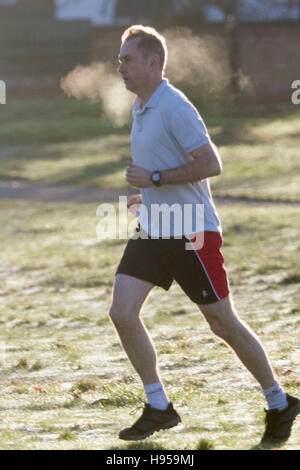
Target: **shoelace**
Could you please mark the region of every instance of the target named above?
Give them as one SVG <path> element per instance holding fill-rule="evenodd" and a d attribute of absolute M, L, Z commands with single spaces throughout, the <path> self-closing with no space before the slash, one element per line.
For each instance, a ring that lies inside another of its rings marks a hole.
<path fill-rule="evenodd" d="M 145 408 L 146 403 L 145 402 L 143 406 L 141 405 L 138 406 L 131 411 L 130 410 L 130 415 L 134 415 L 137 414 L 138 411 L 142 409 L 143 411 Z"/>

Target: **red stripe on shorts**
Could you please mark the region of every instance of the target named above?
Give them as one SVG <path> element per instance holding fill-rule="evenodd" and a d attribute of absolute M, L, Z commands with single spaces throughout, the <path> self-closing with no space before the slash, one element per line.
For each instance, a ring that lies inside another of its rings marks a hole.
<path fill-rule="evenodd" d="M 224 258 L 221 251 L 222 242 L 222 238 L 219 232 L 205 231 L 204 234 L 204 240 L 203 245 L 200 249 L 196 249 L 193 240 L 195 241 L 195 237 L 190 239 L 192 245 L 202 266 L 206 273 L 212 287 L 218 299 L 222 299 L 228 296 L 229 292 L 229 288 L 227 276 L 224 264 Z"/>

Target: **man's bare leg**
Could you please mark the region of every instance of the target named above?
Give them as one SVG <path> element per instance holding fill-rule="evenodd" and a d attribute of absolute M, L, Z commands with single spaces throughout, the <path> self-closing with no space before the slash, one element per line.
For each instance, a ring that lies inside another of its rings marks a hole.
<path fill-rule="evenodd" d="M 273 371 L 263 347 L 261 343 L 254 333 L 238 316 L 234 308 L 230 294 L 229 296 L 213 304 L 199 305 L 198 306 L 208 322 L 213 332 L 230 346 L 248 370 L 260 384 L 263 389 L 268 389 L 274 385 L 276 380 Z"/>
<path fill-rule="evenodd" d="M 130 427 L 125 428 L 119 432 L 119 438 L 125 440 L 133 440 L 144 439 L 160 429 L 169 429 L 181 422 L 181 418 L 168 400 L 161 382 L 159 376 L 157 365 L 156 353 L 150 337 L 144 325 L 139 316 L 143 304 L 154 285 L 148 282 L 126 275 L 117 274 L 115 282 L 113 296 L 113 302 L 110 311 L 110 316 L 116 328 L 123 346 L 133 366 L 139 375 L 144 385 L 145 393 L 147 394 L 148 404 L 144 408 L 142 416 Z"/>
<path fill-rule="evenodd" d="M 157 359 L 154 346 L 148 332 L 139 315 L 143 304 L 154 285 L 148 282 L 123 274 L 118 274 L 115 280 L 112 305 L 110 309 L 110 317 L 117 331 L 125 351 L 133 366 L 139 375 L 144 385 L 156 383 L 160 380 L 157 365 Z"/>

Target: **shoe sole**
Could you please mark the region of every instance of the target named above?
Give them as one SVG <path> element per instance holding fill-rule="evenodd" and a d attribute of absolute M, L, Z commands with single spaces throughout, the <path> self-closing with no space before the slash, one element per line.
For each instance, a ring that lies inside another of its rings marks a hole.
<path fill-rule="evenodd" d="M 136 441 L 138 440 L 142 440 L 150 436 L 156 432 L 160 431 L 161 430 L 169 429 L 176 426 L 177 425 L 181 422 L 181 418 L 179 417 L 175 417 L 177 418 L 174 418 L 170 421 L 159 427 L 142 435 L 134 435 L 126 437 L 121 437 L 119 436 L 120 439 L 125 440 L 132 440 Z"/>

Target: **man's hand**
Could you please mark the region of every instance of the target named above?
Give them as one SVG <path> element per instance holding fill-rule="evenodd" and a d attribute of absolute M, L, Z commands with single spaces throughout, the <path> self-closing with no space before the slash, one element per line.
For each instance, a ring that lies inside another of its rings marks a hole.
<path fill-rule="evenodd" d="M 132 186 L 138 188 L 145 188 L 154 186 L 154 185 L 151 179 L 152 172 L 131 162 L 129 162 L 126 172 L 126 181 Z"/>
<path fill-rule="evenodd" d="M 130 196 L 127 203 L 127 207 L 132 214 L 132 215 L 136 215 L 136 213 L 138 210 L 142 202 L 142 198 L 141 194 L 137 194 Z"/>

